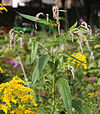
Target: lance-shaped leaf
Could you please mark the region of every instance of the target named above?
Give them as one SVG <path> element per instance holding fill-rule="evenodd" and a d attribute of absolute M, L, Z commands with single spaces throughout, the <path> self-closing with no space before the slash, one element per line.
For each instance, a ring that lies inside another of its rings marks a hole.
<path fill-rule="evenodd" d="M 53 25 L 55 24 L 51 21 L 49 22 L 43 19 L 38 18 L 38 21 L 35 16 L 32 16 L 24 14 L 17 12 L 18 14 L 25 18 L 29 20 L 34 21 L 48 25 L 54 26 Z"/>
<path fill-rule="evenodd" d="M 38 79 L 40 74 L 46 65 L 50 57 L 49 55 L 42 55 L 38 60 L 35 68 L 32 75 L 32 80 L 33 86 L 35 83 Z"/>
<path fill-rule="evenodd" d="M 65 34 L 63 34 L 59 37 L 60 38 L 55 41 L 43 44 L 45 45 L 43 46 L 51 46 L 55 45 L 62 44 L 67 41 L 69 42 L 67 43 L 70 43 L 75 46 L 79 46 L 79 44 L 75 42 L 73 42 L 69 39 L 73 38 L 68 35 L 64 33 Z"/>
<path fill-rule="evenodd" d="M 79 112 L 77 113 L 79 114 L 90 114 L 90 112 L 84 107 L 80 101 L 72 100 L 72 107 Z"/>
<path fill-rule="evenodd" d="M 71 25 L 73 26 L 69 29 L 72 33 L 77 25 L 77 23 L 76 21 L 74 25 Z"/>
<path fill-rule="evenodd" d="M 33 63 L 37 52 L 38 46 L 38 42 L 35 42 L 35 44 L 32 43 L 32 47 L 31 54 L 31 65 Z"/>
<path fill-rule="evenodd" d="M 54 70 L 56 71 L 59 63 L 59 59 L 56 59 L 55 61 Z"/>
<path fill-rule="evenodd" d="M 68 113 L 68 114 L 72 114 L 72 98 L 70 88 L 68 82 L 65 78 L 58 78 L 57 81 L 57 85 L 59 89 L 61 96 L 65 106 L 65 108 Z"/>

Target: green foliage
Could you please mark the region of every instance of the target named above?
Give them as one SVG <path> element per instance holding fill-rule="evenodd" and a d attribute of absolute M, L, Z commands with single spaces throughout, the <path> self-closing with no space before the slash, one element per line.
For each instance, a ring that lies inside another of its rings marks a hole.
<path fill-rule="evenodd" d="M 74 100 L 72 100 L 72 105 L 75 109 L 76 110 L 78 111 L 78 114 L 91 114 L 82 104 L 81 102 Z"/>
<path fill-rule="evenodd" d="M 72 98 L 70 88 L 67 80 L 63 78 L 58 78 L 57 80 L 57 84 L 62 98 L 67 112 L 69 113 L 67 114 L 72 114 Z"/>
<path fill-rule="evenodd" d="M 36 43 L 32 43 L 31 56 L 31 65 L 33 63 L 37 52 L 38 46 L 38 42 L 34 42 Z"/>
<path fill-rule="evenodd" d="M 40 74 L 46 65 L 50 57 L 51 56 L 46 55 L 42 55 L 37 61 L 37 63 L 32 75 L 32 82 L 34 86 L 35 83 L 38 79 L 40 75 Z"/>
<path fill-rule="evenodd" d="M 51 25 L 51 27 L 53 23 L 51 22 L 52 21 L 48 22 L 46 20 L 38 18 L 37 20 L 36 17 L 24 14 L 17 12 L 18 14 L 27 19 L 33 21 L 38 22 L 44 24 Z"/>
<path fill-rule="evenodd" d="M 71 25 L 71 28 L 69 29 L 72 33 L 76 27 L 78 23 L 76 21 L 75 23 L 72 27 Z"/>
<path fill-rule="evenodd" d="M 58 35 L 56 30 L 54 28 L 53 24 L 55 24 L 55 21 L 49 20 L 47 23 L 46 19 L 42 19 L 38 18 L 38 21 L 35 16 L 25 15 L 26 14 L 17 13 L 19 14 L 23 17 L 29 20 L 36 22 L 41 23 L 41 25 L 51 26 L 51 30 L 50 31 L 46 28 L 42 26 L 40 31 L 38 31 L 34 30 L 34 35 L 35 36 L 31 37 L 28 32 L 22 33 L 18 31 L 14 31 L 15 36 L 17 33 L 16 41 L 16 45 L 14 48 L 14 44 L 12 44 L 13 48 L 12 50 L 9 50 L 9 36 L 7 35 L 0 35 L 0 64 L 4 69 L 5 67 L 4 73 L 1 77 L 1 81 L 5 82 L 5 78 L 16 74 L 17 75 L 24 80 L 24 77 L 20 64 L 17 69 L 7 63 L 9 59 L 10 60 L 14 60 L 18 62 L 19 62 L 18 58 L 18 54 L 20 56 L 25 70 L 26 75 L 28 79 L 25 84 L 29 87 L 33 89 L 35 89 L 35 98 L 37 101 L 38 106 L 36 109 L 38 110 L 37 114 L 39 113 L 48 114 L 60 114 L 64 113 L 69 114 L 77 114 L 75 113 L 84 114 L 90 114 L 90 112 L 94 114 L 94 113 L 99 114 L 100 112 L 100 102 L 99 104 L 100 95 L 94 95 L 92 99 L 88 94 L 89 93 L 96 93 L 96 91 L 100 90 L 100 71 L 99 73 L 100 65 L 100 58 L 99 60 L 100 52 L 99 50 L 100 48 L 99 40 L 100 42 L 100 36 L 99 32 L 98 34 L 89 35 L 89 31 L 83 26 L 78 26 L 78 22 L 74 22 L 76 23 L 67 31 L 66 31 L 60 35 Z M 87 65 L 88 69 L 87 70 L 81 69 L 77 67 L 74 61 L 73 64 L 70 64 L 70 68 L 68 68 L 69 63 L 68 62 L 68 57 L 70 57 L 75 60 L 79 62 L 83 63 L 82 60 L 79 60 L 71 55 L 75 53 L 82 53 L 81 50 L 82 47 L 84 56 L 86 56 L 87 60 Z M 20 48 L 20 42 L 17 40 L 21 37 L 24 38 L 23 48 Z M 64 21 L 68 24 L 66 19 L 63 17 L 59 17 L 59 19 Z M 90 45 L 90 49 L 86 46 L 86 41 L 87 39 Z M 94 59 L 90 58 L 91 50 L 94 54 Z M 72 78 L 73 72 L 73 68 L 75 70 L 74 75 L 75 75 L 73 80 Z M 80 46 L 79 41 L 81 41 L 82 39 L 82 46 L 81 48 Z M 95 81 L 91 80 L 90 79 L 94 78 L 95 76 Z M 78 34 L 79 32 L 82 36 L 81 38 Z M 5 72 L 7 69 L 6 77 L 5 76 Z M 29 43 L 30 37 L 31 39 L 31 43 Z M 66 12 L 64 11 L 62 10 L 62 12 Z M 3 31 L 0 32 L 1 34 Z M 56 26 L 57 28 L 57 23 Z"/>

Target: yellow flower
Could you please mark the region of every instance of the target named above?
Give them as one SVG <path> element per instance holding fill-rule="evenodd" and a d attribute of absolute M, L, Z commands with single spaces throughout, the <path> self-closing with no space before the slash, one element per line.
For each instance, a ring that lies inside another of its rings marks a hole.
<path fill-rule="evenodd" d="M 34 114 L 34 107 L 38 106 L 37 105 L 36 102 L 35 102 L 32 94 L 30 93 L 34 93 L 34 90 L 31 89 L 25 86 L 24 85 L 25 82 L 22 80 L 17 76 L 15 76 L 11 81 L 4 83 L 0 84 L 0 92 L 1 96 L 0 97 L 2 101 L 2 104 L 0 106 L 0 110 L 2 110 L 6 113 L 12 109 L 13 105 L 13 104 L 17 106 L 14 108 L 13 109 L 10 114 L 15 114 L 13 113 L 20 114 L 24 114 L 25 110 L 27 113 L 28 111 L 30 112 L 26 114 Z M 32 110 L 27 110 L 31 107 L 27 107 L 30 106 L 34 106 L 30 109 Z M 6 106 L 5 107 L 5 108 L 2 107 Z M 27 104 L 29 103 L 30 105 Z"/>
<path fill-rule="evenodd" d="M 3 73 L 3 70 L 0 66 L 0 72 Z"/>
<path fill-rule="evenodd" d="M 29 79 L 25 79 L 26 83 L 28 80 Z"/>
<path fill-rule="evenodd" d="M 5 113 L 6 114 L 7 114 L 8 106 L 4 104 L 0 104 L 0 109 L 4 111 Z"/>
<path fill-rule="evenodd" d="M 83 54 L 80 53 L 76 53 L 71 55 L 72 57 L 68 57 L 68 64 L 70 64 L 71 62 L 74 62 L 76 64 L 76 66 L 82 68 L 83 65 L 84 69 L 87 69 L 87 65 L 86 65 L 87 61 L 86 61 L 86 57 Z M 75 57 L 76 59 L 74 59 Z M 73 58 L 72 57 L 73 57 Z"/>
<path fill-rule="evenodd" d="M 94 96 L 96 96 L 100 94 L 100 91 L 95 91 L 97 92 L 87 94 L 92 98 Z"/>
<path fill-rule="evenodd" d="M 4 7 L 3 6 L 0 2 L 0 12 L 1 14 L 3 9 L 4 10 L 7 12 L 9 11 Z"/>
<path fill-rule="evenodd" d="M 93 98 L 94 94 L 95 93 L 89 93 L 88 95 L 92 98 Z"/>
<path fill-rule="evenodd" d="M 23 106 L 21 108 L 21 106 L 17 108 L 16 108 L 9 113 L 12 114 L 35 114 L 35 112 L 33 112 L 31 108 L 25 109 L 25 106 L 24 109 L 22 108 Z"/>
<path fill-rule="evenodd" d="M 24 105 L 21 106 L 17 107 L 19 108 L 16 108 L 9 113 L 11 114 L 35 114 L 35 112 L 33 112 L 33 108 L 28 108 Z M 36 111 L 36 110 L 35 109 L 35 111 Z"/>

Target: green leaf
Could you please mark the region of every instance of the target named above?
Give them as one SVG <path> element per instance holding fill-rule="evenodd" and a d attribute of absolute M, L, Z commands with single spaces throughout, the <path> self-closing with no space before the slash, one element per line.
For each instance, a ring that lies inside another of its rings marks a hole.
<path fill-rule="evenodd" d="M 73 45 L 78 46 L 79 46 L 79 44 L 75 42 L 73 42 L 68 38 L 72 38 L 68 35 L 66 34 L 64 34 L 60 36 L 59 39 L 58 39 L 55 41 L 43 44 L 45 45 L 43 46 L 52 46 L 56 45 L 61 44 L 67 41 Z"/>
<path fill-rule="evenodd" d="M 70 88 L 68 82 L 65 78 L 58 78 L 57 80 L 57 84 L 62 98 L 65 106 L 65 108 L 68 113 L 68 114 L 72 114 L 72 98 Z"/>
<path fill-rule="evenodd" d="M 90 112 L 82 105 L 80 101 L 72 100 L 72 107 L 76 109 L 75 110 L 79 111 L 78 112 L 78 114 L 90 114 Z"/>
<path fill-rule="evenodd" d="M 24 84 L 24 85 L 28 86 L 32 83 L 30 81 L 26 81 Z"/>
<path fill-rule="evenodd" d="M 59 19 L 65 21 L 68 25 L 68 22 L 66 18 L 60 16 Z"/>
<path fill-rule="evenodd" d="M 80 28 L 79 30 L 72 32 L 75 33 L 79 33 L 79 32 L 83 33 L 87 33 L 89 32 L 85 29 Z"/>
<path fill-rule="evenodd" d="M 47 42 L 49 43 L 45 43 L 44 46 L 51 46 L 56 45 L 56 42 Z"/>
<path fill-rule="evenodd" d="M 14 30 L 23 31 L 32 31 L 33 29 L 34 28 L 22 27 L 13 27 Z"/>
<path fill-rule="evenodd" d="M 73 45 L 75 46 L 79 46 L 79 44 L 68 39 L 65 40 L 67 41 Z"/>
<path fill-rule="evenodd" d="M 17 12 L 18 14 L 27 19 L 33 21 L 41 23 L 48 25 L 51 25 L 51 27 L 54 23 L 46 21 L 46 20 L 38 18 L 38 19 L 37 21 L 35 16 L 32 16 L 24 14 Z"/>
<path fill-rule="evenodd" d="M 55 62 L 54 68 L 56 72 L 59 62 L 59 59 L 56 59 Z"/>
<path fill-rule="evenodd" d="M 77 22 L 69 29 L 72 33 L 77 25 Z"/>
<path fill-rule="evenodd" d="M 37 52 L 38 46 L 38 42 L 35 42 L 35 44 L 32 44 L 31 57 L 31 65 L 33 63 Z"/>
<path fill-rule="evenodd" d="M 0 33 L 3 33 L 4 31 L 5 30 L 0 30 Z"/>
<path fill-rule="evenodd" d="M 32 80 L 33 86 L 35 83 L 38 79 L 40 74 L 46 65 L 50 57 L 49 55 L 42 55 L 38 60 L 35 68 L 32 75 Z"/>
<path fill-rule="evenodd" d="M 54 114 L 60 114 L 60 112 L 59 111 L 55 111 Z"/>

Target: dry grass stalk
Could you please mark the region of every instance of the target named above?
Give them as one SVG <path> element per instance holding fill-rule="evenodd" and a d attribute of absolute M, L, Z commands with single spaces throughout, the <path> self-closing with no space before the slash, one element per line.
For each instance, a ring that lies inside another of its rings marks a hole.
<path fill-rule="evenodd" d="M 72 43 L 74 40 L 74 35 L 70 30 L 69 34 L 70 34 L 72 38 Z"/>
<path fill-rule="evenodd" d="M 21 67 L 24 75 L 25 81 L 29 80 L 28 79 L 25 72 L 24 67 L 21 60 L 20 56 L 18 56 L 18 57 L 20 64 Z"/>
<path fill-rule="evenodd" d="M 49 18 L 49 14 L 46 14 L 46 19 L 48 23 Z"/>
<path fill-rule="evenodd" d="M 90 25 L 86 25 L 88 24 L 86 22 L 82 22 L 81 25 L 81 27 L 85 28 L 89 33 L 91 36 L 92 34 L 92 30 Z"/>
<path fill-rule="evenodd" d="M 20 41 L 20 46 L 22 49 L 24 42 L 24 38 L 20 37 L 19 37 L 17 41 Z"/>
<path fill-rule="evenodd" d="M 31 44 L 32 42 L 32 38 L 30 38 L 28 43 Z"/>
<path fill-rule="evenodd" d="M 12 49 L 12 43 L 14 33 L 13 35 L 13 33 L 14 29 L 11 29 L 9 33 L 10 41 L 10 49 Z"/>
<path fill-rule="evenodd" d="M 86 22 L 82 22 L 81 26 L 86 29 L 89 33 L 90 37 L 92 34 L 92 30 L 90 25 L 86 25 L 88 24 Z M 85 43 L 88 49 L 91 50 L 89 44 L 88 40 L 86 39 L 85 38 Z M 91 52 L 90 57 L 92 59 L 94 59 L 93 52 Z"/>
<path fill-rule="evenodd" d="M 85 43 L 88 49 L 90 50 L 90 47 L 87 39 L 85 39 Z"/>
<path fill-rule="evenodd" d="M 54 6 L 52 7 L 53 15 L 54 19 L 56 19 L 56 22 L 58 26 L 58 34 L 60 35 L 61 34 L 60 30 L 60 26 L 59 15 L 59 10 L 58 6 Z"/>
<path fill-rule="evenodd" d="M 78 40 L 79 46 L 80 44 L 81 52 L 84 53 L 82 46 L 82 40 Z"/>
<path fill-rule="evenodd" d="M 16 41 L 17 33 L 14 37 L 14 48 L 16 45 Z"/>
<path fill-rule="evenodd" d="M 79 46 L 80 44 L 81 52 L 84 53 L 82 46 L 82 41 L 83 43 L 82 39 L 83 35 L 81 32 L 79 32 L 77 33 L 80 38 L 80 40 L 78 40 Z"/>
<path fill-rule="evenodd" d="M 10 39 L 10 49 L 12 49 L 12 44 L 14 39 L 14 48 L 16 44 L 16 39 L 18 35 L 17 32 L 19 32 L 13 29 L 11 29 L 9 33 Z M 20 41 L 20 45 L 21 49 L 24 42 L 23 40 L 25 39 L 21 37 L 19 37 L 17 41 Z M 18 31 L 23 34 L 25 32 L 22 31 Z"/>
<path fill-rule="evenodd" d="M 81 28 L 82 27 L 86 29 L 88 29 L 87 23 L 83 21 L 81 24 Z"/>
<path fill-rule="evenodd" d="M 75 71 L 74 68 L 72 66 L 68 65 L 68 70 L 70 70 L 73 76 L 73 80 L 75 77 L 75 73 L 74 75 Z"/>
<path fill-rule="evenodd" d="M 94 59 L 93 52 L 91 50 L 90 58 L 93 59 Z"/>
<path fill-rule="evenodd" d="M 41 12 L 37 14 L 36 17 L 35 27 L 37 30 L 37 22 L 38 20 L 40 15 L 45 15 Z"/>

